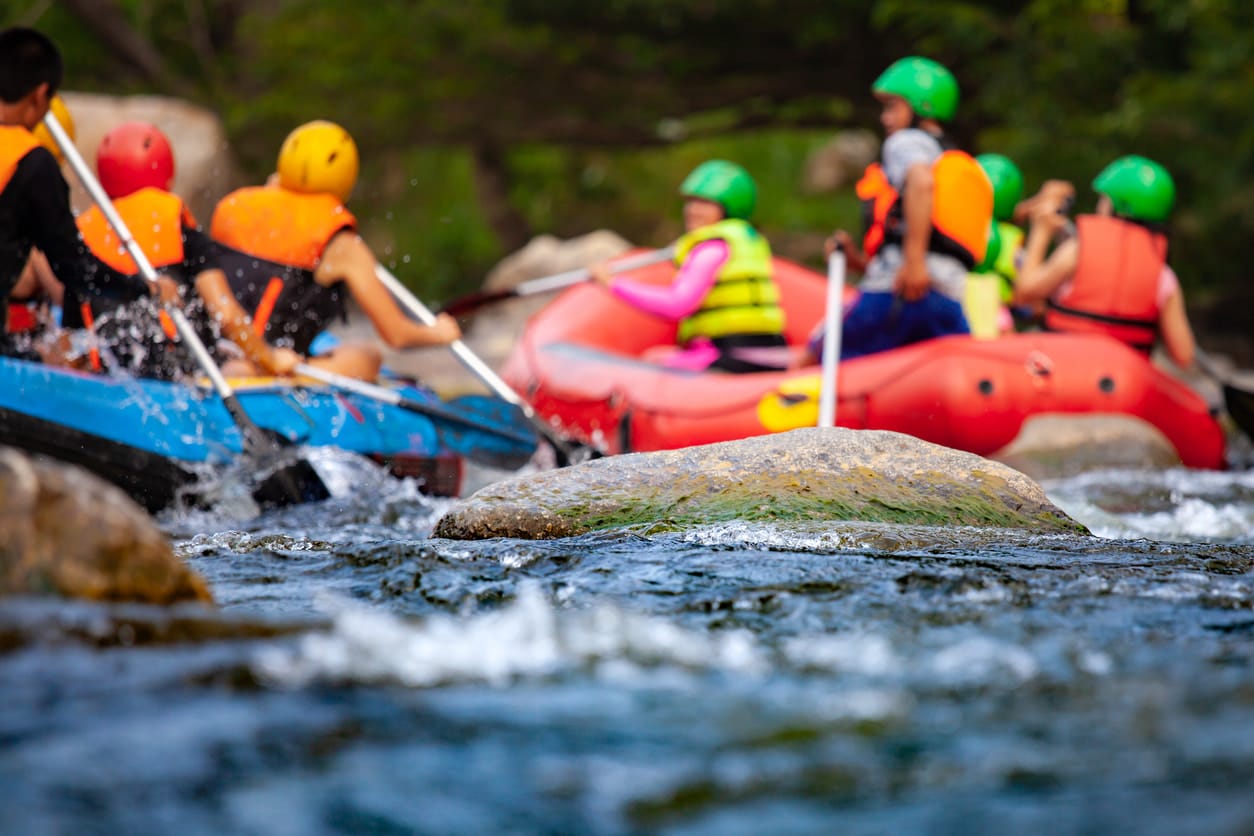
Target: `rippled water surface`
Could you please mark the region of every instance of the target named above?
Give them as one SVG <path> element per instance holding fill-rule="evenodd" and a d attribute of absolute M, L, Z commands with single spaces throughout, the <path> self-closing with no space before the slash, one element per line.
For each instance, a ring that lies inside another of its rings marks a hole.
<path fill-rule="evenodd" d="M 446 507 L 355 462 L 338 462 L 332 502 L 250 520 L 219 512 L 166 518 L 180 552 L 211 582 L 221 612 L 9 602 L 0 614 L 0 831 L 7 833 L 481 833 L 485 832 L 728 833 L 1250 833 L 1254 820 L 1254 472 L 1099 473 L 1046 485 L 1051 497 L 1100 536 L 1030 536 L 1015 532 L 857 525 L 717 525 L 680 535 L 615 532 L 551 542 L 436 540 L 429 533 Z"/>

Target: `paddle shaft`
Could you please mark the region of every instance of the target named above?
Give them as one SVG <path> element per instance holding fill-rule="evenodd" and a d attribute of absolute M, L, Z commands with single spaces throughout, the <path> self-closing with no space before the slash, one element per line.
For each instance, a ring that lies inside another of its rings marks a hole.
<path fill-rule="evenodd" d="M 838 374 L 841 336 L 843 320 L 843 295 L 845 280 L 845 253 L 838 247 L 828 258 L 828 280 L 821 366 L 821 382 L 818 427 L 834 427 L 836 416 Z"/>
<path fill-rule="evenodd" d="M 570 462 L 573 452 L 567 440 L 563 438 L 523 399 L 460 339 L 450 343 L 450 349 L 460 362 L 475 375 L 497 396 L 517 407 L 537 431 L 552 444 L 559 456 Z M 382 264 L 376 264 L 375 272 L 378 278 L 400 303 L 419 321 L 428 326 L 435 325 L 436 316 L 415 296 Z"/>
<path fill-rule="evenodd" d="M 452 301 L 443 307 L 446 313 L 457 314 L 467 313 L 484 305 L 509 298 L 522 297 L 558 290 L 591 279 L 591 273 L 586 267 L 522 282 L 514 287 L 495 291 L 481 291 Z M 610 274 L 619 274 L 670 260 L 674 257 L 674 246 L 664 248 L 613 262 L 608 267 Z"/>
<path fill-rule="evenodd" d="M 264 434 L 243 409 L 229 384 L 180 308 L 163 304 L 163 308 L 173 321 L 182 340 L 189 347 L 198 363 L 206 374 L 240 430 L 247 448 L 255 452 L 273 452 L 279 449 L 277 443 Z M 79 179 L 116 233 L 137 266 L 142 277 L 151 284 L 157 284 L 157 273 L 144 253 L 134 239 L 129 229 L 72 141 L 50 110 L 44 118 L 44 123 Z"/>
<path fill-rule="evenodd" d="M 298 364 L 295 369 L 296 374 L 320 381 L 334 387 L 346 390 L 367 398 L 383 402 L 397 407 L 496 435 L 511 441 L 534 445 L 534 437 L 521 435 L 499 427 L 490 425 L 447 408 L 410 399 L 391 389 L 306 364 Z"/>
<path fill-rule="evenodd" d="M 529 280 L 521 283 L 512 289 L 513 295 L 524 296 L 551 291 L 589 280 L 592 276 L 588 268 L 579 268 L 550 276 Z M 617 274 L 671 260 L 674 256 L 674 247 L 672 246 L 613 262 L 608 265 L 610 274 Z"/>

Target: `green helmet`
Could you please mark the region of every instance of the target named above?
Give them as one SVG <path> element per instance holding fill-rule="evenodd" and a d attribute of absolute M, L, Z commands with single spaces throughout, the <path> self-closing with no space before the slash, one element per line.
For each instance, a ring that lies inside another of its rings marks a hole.
<path fill-rule="evenodd" d="M 1094 180 L 1092 184 L 1095 191 L 1109 197 L 1117 214 L 1136 220 L 1151 222 L 1161 222 L 1166 220 L 1174 204 L 1175 188 L 1173 180 L 1168 171 L 1159 164 L 1145 157 L 1130 155 L 1118 159 L 1108 165 Z"/>
<path fill-rule="evenodd" d="M 947 121 L 953 117 L 956 111 L 959 95 L 958 85 L 953 75 L 942 65 L 930 59 L 914 56 L 897 60 L 881 74 L 872 85 L 872 92 L 879 94 L 896 95 L 905 100 L 919 117 Z"/>
<path fill-rule="evenodd" d="M 1002 235 L 997 220 L 992 220 L 990 226 L 988 240 L 984 259 L 974 270 L 978 273 L 988 273 L 995 272 L 996 265 L 1001 253 L 1002 243 Z"/>
<path fill-rule="evenodd" d="M 994 220 L 1007 221 L 1012 218 L 1015 207 L 1023 197 L 1023 177 L 1017 166 L 1006 156 L 993 153 L 977 155 L 976 160 L 988 177 L 993 187 L 994 201 L 993 212 Z"/>
<path fill-rule="evenodd" d="M 698 198 L 718 203 L 724 210 L 726 217 L 748 220 L 756 207 L 757 189 L 753 178 L 740 165 L 722 160 L 711 160 L 703 163 L 693 170 L 681 184 L 680 190 L 681 196 Z"/>

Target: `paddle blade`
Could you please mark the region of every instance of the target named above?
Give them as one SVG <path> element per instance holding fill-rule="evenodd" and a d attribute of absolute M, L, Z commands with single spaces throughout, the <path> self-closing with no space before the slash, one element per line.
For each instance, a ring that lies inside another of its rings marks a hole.
<path fill-rule="evenodd" d="M 1249 439 L 1254 439 L 1254 392 L 1239 388 L 1229 382 L 1222 385 L 1226 409 L 1233 420 Z"/>
<path fill-rule="evenodd" d="M 481 425 L 482 429 L 453 422 L 437 421 L 440 437 L 451 450 L 475 462 L 500 469 L 514 470 L 526 464 L 532 459 L 539 442 L 535 430 L 519 408 L 499 398 L 483 395 L 466 395 L 447 402 L 446 407 Z"/>
<path fill-rule="evenodd" d="M 330 498 L 331 494 L 313 466 L 306 459 L 298 459 L 292 462 L 280 465 L 264 476 L 259 484 L 251 492 L 253 499 L 262 510 L 311 502 L 317 502 Z"/>

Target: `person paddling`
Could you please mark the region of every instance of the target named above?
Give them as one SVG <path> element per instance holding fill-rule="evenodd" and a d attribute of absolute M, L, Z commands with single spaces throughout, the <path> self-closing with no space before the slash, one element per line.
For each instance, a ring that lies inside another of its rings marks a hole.
<path fill-rule="evenodd" d="M 251 319 L 251 327 L 271 345 L 293 351 L 303 363 L 314 338 L 345 313 L 348 296 L 358 304 L 386 344 L 398 349 L 450 344 L 461 337 L 455 319 L 442 313 L 430 327 L 408 318 L 376 276 L 376 258 L 356 231 L 357 221 L 345 206 L 358 177 L 358 150 L 350 134 L 339 125 L 321 120 L 304 124 L 290 133 L 280 149 L 275 183 L 228 193 L 215 207 L 210 229 L 213 238 L 228 249 L 221 262 L 236 299 Z M 380 351 L 370 343 L 340 343 L 329 353 L 307 360 L 310 365 L 366 380 L 375 380 L 383 362 Z"/>
<path fill-rule="evenodd" d="M 153 124 L 136 120 L 112 128 L 101 141 L 96 154 L 97 178 L 149 263 L 178 281 L 185 304 L 185 313 L 206 345 L 214 347 L 220 332 L 202 297 L 214 297 L 218 291 L 231 295 L 223 272 L 216 268 L 219 248 L 202 229 L 181 198 L 169 191 L 176 171 L 173 149 L 166 135 Z M 67 290 L 64 304 L 77 308 L 86 327 L 93 329 L 123 369 L 138 376 L 169 379 L 198 374 L 199 366 L 182 345 L 173 323 L 146 299 L 124 304 L 98 299 L 83 301 Z M 140 271 L 100 208 L 94 205 L 76 219 L 84 240 L 98 258 L 116 270 L 133 276 Z M 276 356 L 266 347 L 256 353 L 258 365 L 270 373 L 283 373 L 295 365 L 295 357 Z M 92 370 L 103 371 L 98 354 L 92 356 Z"/>
<path fill-rule="evenodd" d="M 1193 365 L 1197 345 L 1188 321 L 1179 280 L 1167 262 L 1168 242 L 1164 227 L 1175 202 L 1175 184 L 1169 172 L 1158 162 L 1134 154 L 1112 161 L 1091 183 L 1099 198 L 1095 213 L 1076 217 L 1075 236 L 1062 239 L 1047 257 L 1047 249 L 1069 228 L 1063 209 L 1075 196 L 1072 184 L 1051 180 L 1031 202 L 1031 221 L 1022 265 L 1016 285 L 1016 299 L 1019 304 L 1046 303 L 1045 323 L 1046 330 L 1104 333 L 1148 353 L 1159 337 L 1174 363 L 1184 369 Z"/>
<path fill-rule="evenodd" d="M 32 349 L 43 335 L 55 331 L 58 324 L 64 288 L 52 272 L 47 260 L 37 248 L 32 248 L 26 264 L 18 281 L 11 291 L 8 315 L 8 329 L 18 347 L 25 350 Z M 53 96 L 50 109 L 72 140 L 76 137 L 74 121 L 60 94 Z M 62 158 L 60 150 L 42 122 L 32 132 L 43 147 L 49 150 L 60 165 Z"/>
<path fill-rule="evenodd" d="M 868 221 L 863 253 L 853 246 L 849 234 L 839 229 L 825 244 L 829 258 L 837 246 L 846 249 L 850 266 L 855 269 L 867 258 L 860 296 L 844 320 L 841 353 L 847 359 L 945 335 L 969 332 L 962 307 L 967 272 L 985 257 L 993 204 L 992 186 L 978 164 L 967 153 L 949 148 L 941 125 L 955 116 L 959 92 L 957 82 L 947 68 L 928 58 L 913 56 L 896 61 L 876 79 L 871 90 L 881 104 L 881 122 L 886 134 L 879 162 L 870 166 L 857 187 Z M 818 330 L 810 340 L 810 354 L 821 357 L 822 335 Z"/>
<path fill-rule="evenodd" d="M 765 238 L 749 222 L 756 205 L 757 188 L 751 176 L 740 166 L 720 159 L 703 162 L 680 184 L 686 233 L 675 245 L 675 261 L 680 269 L 671 285 L 662 287 L 611 275 L 608 264 L 602 263 L 589 268 L 595 281 L 632 306 L 678 323 L 676 339 L 682 349 L 663 359 L 666 366 L 693 370 L 712 369 L 731 372 L 752 372 L 779 368 L 751 358 L 754 349 L 785 347 L 784 316 L 772 274 L 771 250 Z"/>
<path fill-rule="evenodd" d="M 7 319 L 9 298 L 35 248 L 42 252 L 53 274 L 80 298 L 109 298 L 126 302 L 158 293 L 163 299 L 177 299 L 177 285 L 166 276 L 151 286 L 143 278 L 116 271 L 93 256 L 79 235 L 69 203 L 69 188 L 52 153 L 42 146 L 33 132 L 45 116 L 62 81 L 63 65 L 59 51 L 51 40 L 37 30 L 13 26 L 0 32 L 0 317 Z M 0 327 L 0 353 L 35 358 L 15 347 L 5 328 Z M 66 310 L 62 323 L 71 327 L 82 325 L 78 313 Z"/>

